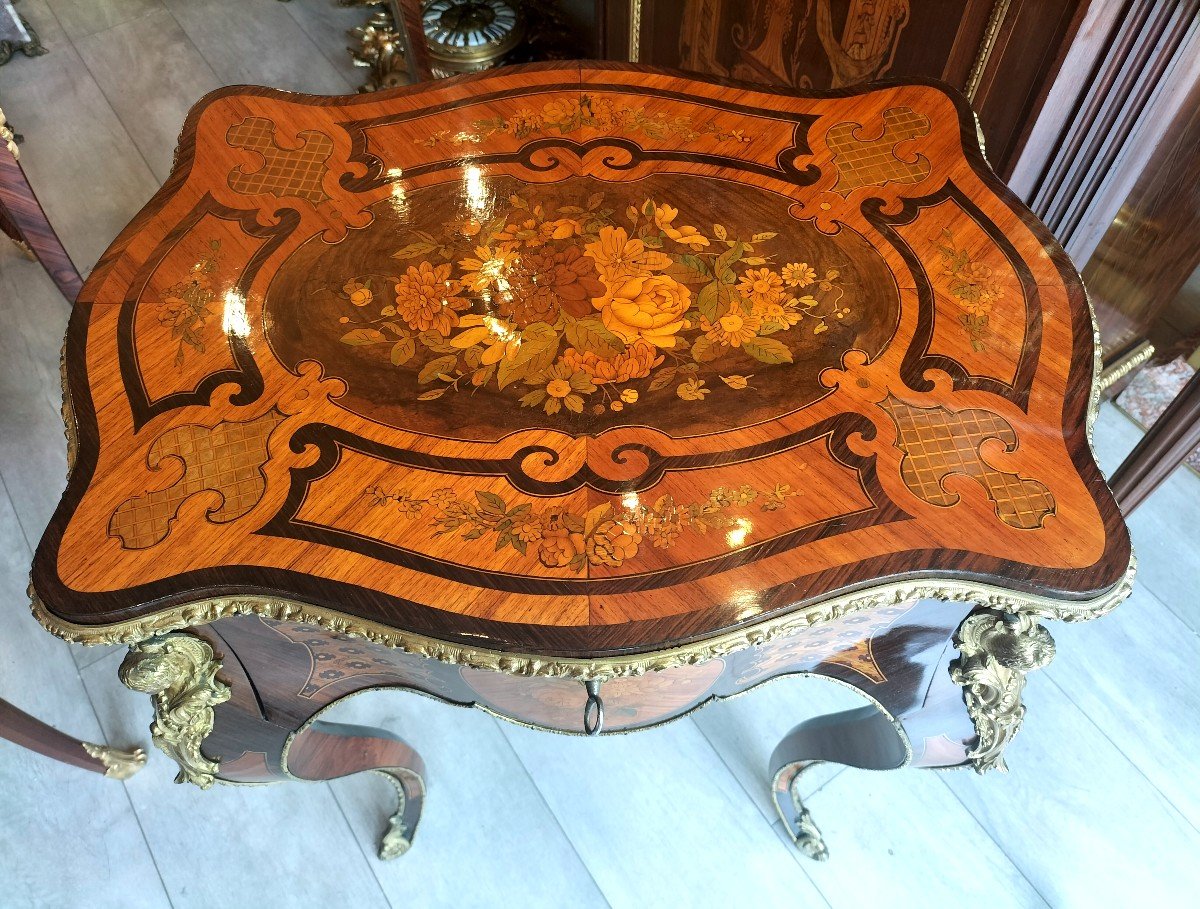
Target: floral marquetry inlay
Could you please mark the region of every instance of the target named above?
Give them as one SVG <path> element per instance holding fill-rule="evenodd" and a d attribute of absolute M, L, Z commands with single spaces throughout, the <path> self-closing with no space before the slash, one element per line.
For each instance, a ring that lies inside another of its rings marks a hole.
<path fill-rule="evenodd" d="M 486 221 L 470 217 L 400 236 L 395 273 L 339 276 L 329 291 L 346 299 L 341 344 L 385 350 L 391 364 L 416 371 L 422 402 L 487 387 L 519 389 L 519 404 L 548 414 L 617 411 L 643 403 L 645 393 L 667 390 L 683 401 L 703 402 L 715 384 L 752 393 L 754 372 L 794 362 L 793 337 L 820 334 L 839 322 L 854 323 L 855 287 L 847 288 L 839 268 L 816 269 L 807 260 L 815 250 L 788 246 L 774 229 L 735 234 L 719 222 L 695 227 L 670 200 L 636 199 L 618 210 L 621 200 L 599 191 L 563 204 L 545 203 L 516 194 L 499 201 Z"/>
<path fill-rule="evenodd" d="M 982 159 L 969 107 L 938 85 L 902 82 L 828 93 L 757 90 L 616 66 L 579 63 L 503 70 L 354 97 L 309 97 L 234 86 L 212 94 L 188 117 L 172 178 L 98 263 L 75 307 L 65 349 L 69 428 L 79 446 L 66 494 L 39 549 L 32 580 L 39 603 L 71 634 L 101 635 L 111 626 L 174 630 L 270 602 L 272 615 L 393 642 L 417 634 L 428 659 L 475 647 L 540 673 L 543 659 L 594 659 L 577 677 L 607 677 L 606 661 L 673 651 L 665 665 L 701 667 L 696 646 L 736 632 L 735 650 L 753 644 L 767 621 L 825 622 L 884 608 L 874 589 L 902 581 L 951 599 L 1038 598 L 1036 608 L 1078 616 L 1112 605 L 1129 564 L 1128 538 L 1086 442 L 1094 354 L 1090 316 L 1078 277 L 1047 230 L 1007 192 Z M 847 635 L 795 653 L 880 679 L 862 626 L 846 621 Z M 317 687 L 379 668 L 342 641 L 311 681 Z M 567 684 L 557 709 L 573 715 L 584 689 Z"/>
<path fill-rule="evenodd" d="M 694 117 L 648 113 L 644 107 L 617 105 L 612 99 L 585 95 L 580 98 L 567 98 L 546 102 L 540 108 L 522 107 L 510 115 L 476 119 L 464 128 L 438 130 L 431 134 L 414 139 L 417 143 L 431 147 L 446 144 L 454 146 L 477 145 L 498 134 L 521 140 L 551 135 L 575 135 L 587 127 L 610 134 L 653 139 L 668 139 L 689 142 L 705 137 L 718 141 L 749 143 L 753 138 L 742 129 L 727 129 L 708 122 L 698 122 Z"/>
<path fill-rule="evenodd" d="M 498 550 L 508 547 L 539 560 L 544 566 L 582 572 L 588 565 L 617 567 L 636 557 L 642 546 L 670 549 L 683 533 L 723 532 L 744 539 L 753 525 L 748 516 L 754 510 L 769 512 L 783 508 L 787 499 L 802 494 L 789 483 L 778 483 L 764 492 L 749 485 L 716 488 L 701 502 L 678 503 L 670 496 L 662 496 L 649 505 L 643 505 L 633 496 L 633 505 L 603 503 L 582 514 L 559 508 L 535 508 L 529 501 L 512 505 L 495 493 L 477 491 L 473 500 L 464 500 L 451 488 L 437 490 L 426 499 L 417 498 L 404 491 L 392 492 L 377 486 L 365 491 L 373 506 L 389 506 L 408 519 L 425 523 L 433 536 L 457 532 L 465 540 L 485 540 Z"/>
<path fill-rule="evenodd" d="M 648 178 L 627 188 L 576 177 L 534 192 L 505 177 L 474 187 L 479 175 L 469 172 L 466 205 L 453 184 L 406 194 L 404 210 L 391 203 L 377 208 L 375 223 L 344 241 L 356 255 L 327 255 L 324 243 L 307 243 L 284 265 L 268 291 L 269 339 L 287 363 L 315 359 L 349 385 L 340 405 L 393 425 L 418 425 L 457 435 L 539 425 L 583 433 L 638 421 L 669 428 L 716 426 L 727 408 L 765 416 L 825 393 L 816 376 L 852 346 L 877 353 L 894 324 L 897 299 L 886 286 L 873 292 L 870 307 L 863 306 L 863 288 L 886 278 L 886 264 L 860 237 L 847 229 L 832 237 L 790 215 L 785 200 L 752 192 L 715 181 Z M 480 424 L 480 403 L 487 402 L 486 423 Z"/>

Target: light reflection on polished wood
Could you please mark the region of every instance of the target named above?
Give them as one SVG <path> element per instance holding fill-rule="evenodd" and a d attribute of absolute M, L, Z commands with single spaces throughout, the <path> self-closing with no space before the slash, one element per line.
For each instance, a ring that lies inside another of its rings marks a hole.
<path fill-rule="evenodd" d="M 831 93 L 787 94 L 618 65 L 534 66 L 354 98 L 313 98 L 257 89 L 220 89 L 191 112 L 171 179 L 96 265 L 71 319 L 64 364 L 79 451 L 66 493 L 37 552 L 32 583 L 39 618 L 66 637 L 128 641 L 183 628 L 210 647 L 225 699 L 193 756 L 222 779 L 247 782 L 385 770 L 403 799 L 383 852 L 407 849 L 424 788 L 416 752 L 386 733 L 323 726 L 318 714 L 341 698 L 379 686 L 417 692 L 541 728 L 582 733 L 586 706 L 603 701 L 606 733 L 648 727 L 787 673 L 815 673 L 856 688 L 882 712 L 862 728 L 876 751 L 881 730 L 896 733 L 876 763 L 957 766 L 1011 735 L 1023 711 L 996 686 L 1018 693 L 1025 669 L 1002 633 L 972 644 L 969 705 L 950 674 L 956 633 L 976 602 L 1020 616 L 1030 640 L 1038 617 L 1088 618 L 1110 609 L 1129 591 L 1129 536 L 1092 457 L 1094 332 L 1079 278 L 1055 241 L 985 166 L 967 105 L 934 84 L 899 82 Z M 775 768 L 785 775 L 825 757 L 869 765 L 860 748 L 802 750 L 826 736 L 799 731 Z"/>
<path fill-rule="evenodd" d="M 653 647 L 747 622 L 847 585 L 904 574 L 941 572 L 1085 601 L 1100 598 L 1124 575 L 1129 547 L 1082 433 L 1091 376 L 1091 333 L 1077 277 L 1053 242 L 982 165 L 966 109 L 937 87 L 907 83 L 825 97 L 794 96 L 599 67 L 539 68 L 352 99 L 309 99 L 265 91 L 217 91 L 190 115 L 175 175 L 104 257 L 81 296 L 66 353 L 86 470 L 77 470 L 38 559 L 38 594 L 51 612 L 77 624 L 103 624 L 146 611 L 146 603 L 219 589 L 262 589 L 422 632 L 526 650 L 589 654 L 599 647 Z M 202 433 L 263 426 L 273 420 L 261 463 L 222 473 Z M 182 432 L 195 434 L 195 455 L 162 456 Z M 847 171 L 847 154 L 883 162 Z"/>

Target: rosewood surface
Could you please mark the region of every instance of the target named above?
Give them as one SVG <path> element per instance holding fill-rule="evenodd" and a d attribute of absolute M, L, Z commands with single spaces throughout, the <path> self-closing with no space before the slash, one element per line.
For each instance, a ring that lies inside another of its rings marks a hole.
<path fill-rule="evenodd" d="M 68 302 L 74 301 L 84 283 L 82 279 L 47 218 L 17 158 L 15 141 L 4 127 L 3 115 L 0 111 L 0 230 L 29 250 L 46 270 Z M 3 141 L 6 134 L 10 137 L 8 142 Z"/>
<path fill-rule="evenodd" d="M 284 597 L 349 619 L 493 649 L 583 657 L 660 648 L 742 627 L 833 595 L 887 580 L 931 578 L 1017 590 L 1085 607 L 1116 586 L 1129 564 L 1128 536 L 1090 452 L 1085 430 L 1094 368 L 1093 330 L 1078 277 L 1055 241 L 987 168 L 966 103 L 936 83 L 910 82 L 805 94 L 691 80 L 663 72 L 590 64 L 538 66 L 353 98 L 315 98 L 238 86 L 210 94 L 187 118 L 172 178 L 104 255 L 79 296 L 66 343 L 67 380 L 78 447 L 68 489 L 35 556 L 34 591 L 64 633 L 99 632 L 141 619 L 176 624 L 186 603 L 241 593 Z"/>

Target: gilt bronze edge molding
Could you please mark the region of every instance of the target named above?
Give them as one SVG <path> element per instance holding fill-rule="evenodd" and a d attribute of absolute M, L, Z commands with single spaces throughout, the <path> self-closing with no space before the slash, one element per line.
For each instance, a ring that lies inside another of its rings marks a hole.
<path fill-rule="evenodd" d="M 969 74 L 962 93 L 972 105 L 982 81 L 984 73 L 989 63 L 1002 27 L 1007 17 L 1012 0 L 996 0 L 993 6 Z"/>
<path fill-rule="evenodd" d="M 1102 368 L 1099 380 L 1100 389 L 1102 393 L 1107 391 L 1117 382 L 1150 360 L 1156 352 L 1154 345 L 1148 340 L 1144 340 L 1130 351 Z"/>
<path fill-rule="evenodd" d="M 1098 598 L 1076 604 L 989 585 L 939 579 L 894 582 L 829 598 L 794 612 L 688 644 L 640 653 L 588 659 L 505 652 L 444 641 L 426 635 L 398 630 L 380 623 L 280 597 L 238 596 L 208 598 L 168 609 L 157 614 L 123 622 L 93 626 L 79 625 L 56 617 L 44 606 L 31 581 L 28 590 L 34 615 L 48 631 L 68 641 L 90 645 L 107 644 L 137 645 L 154 637 L 238 615 L 250 615 L 311 625 L 450 664 L 517 675 L 600 680 L 634 676 L 696 664 L 798 634 L 813 626 L 859 612 L 918 599 L 969 602 L 1000 612 L 1078 622 L 1106 614 L 1130 594 L 1137 561 L 1132 554 L 1124 578 Z"/>

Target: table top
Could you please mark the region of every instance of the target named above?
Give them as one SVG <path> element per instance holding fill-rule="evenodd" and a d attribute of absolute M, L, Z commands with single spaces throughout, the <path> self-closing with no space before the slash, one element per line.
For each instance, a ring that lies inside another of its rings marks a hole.
<path fill-rule="evenodd" d="M 35 557 L 35 608 L 56 632 L 86 640 L 126 640 L 239 611 L 303 618 L 401 643 L 405 634 L 504 651 L 577 657 L 648 651 L 718 638 L 746 643 L 781 621 L 811 621 L 915 594 L 1038 604 L 1043 612 L 1078 618 L 1110 606 L 1130 565 L 1130 541 L 1088 445 L 1094 401 L 1095 332 L 1079 277 L 1052 236 L 987 167 L 967 103 L 939 83 L 897 81 L 829 92 L 786 93 L 620 64 L 542 64 L 358 97 L 313 97 L 239 86 L 211 93 L 188 115 L 170 179 L 96 265 L 73 311 L 64 356 L 73 462 L 67 490 Z"/>

